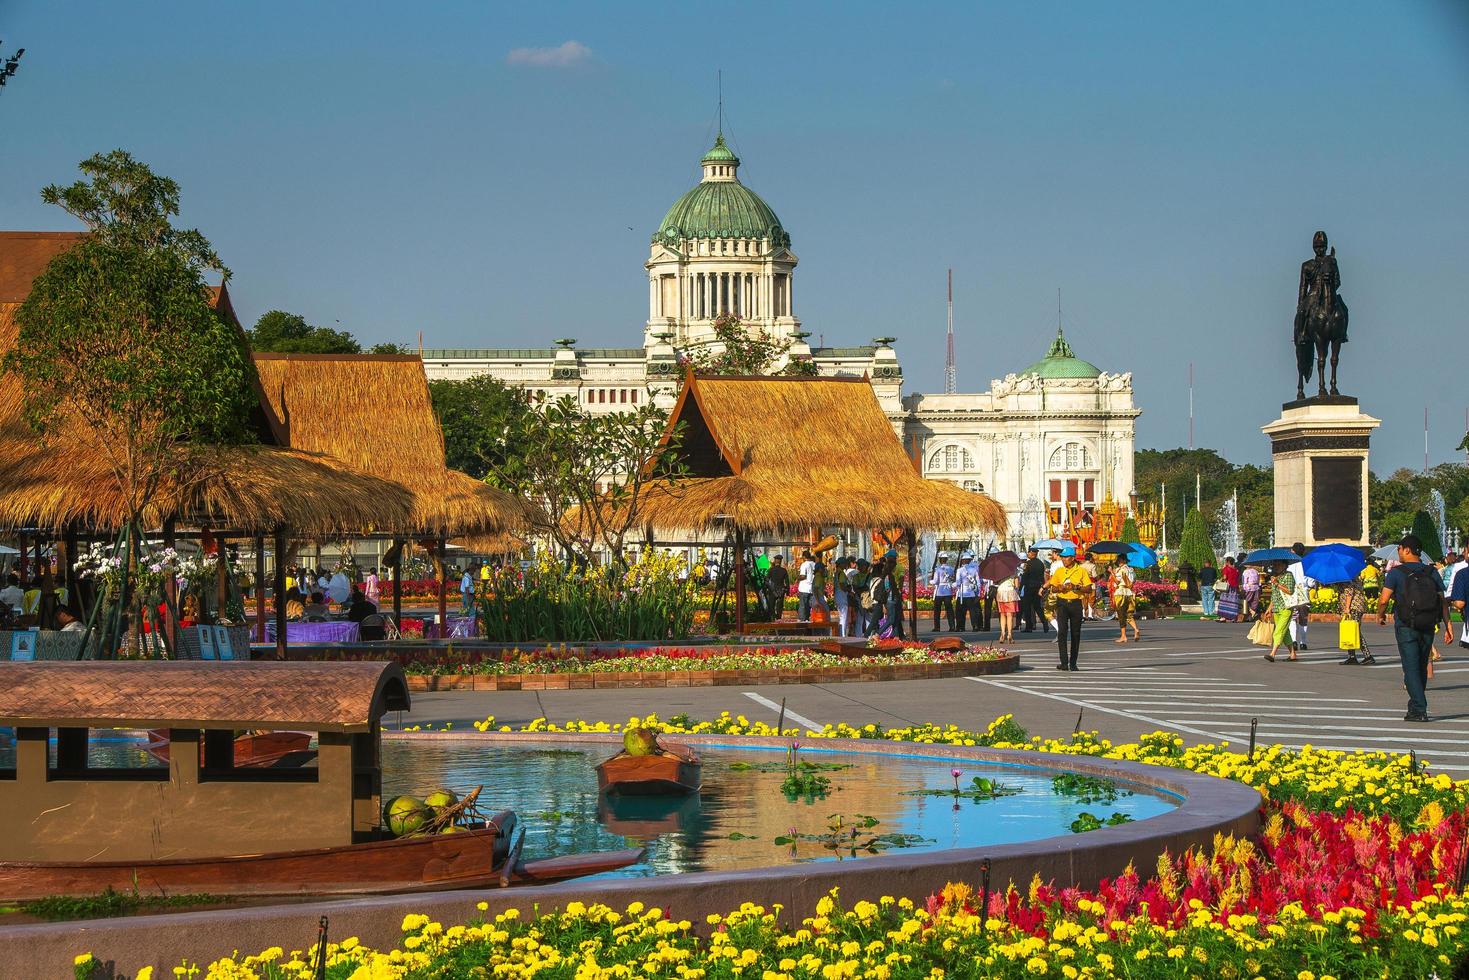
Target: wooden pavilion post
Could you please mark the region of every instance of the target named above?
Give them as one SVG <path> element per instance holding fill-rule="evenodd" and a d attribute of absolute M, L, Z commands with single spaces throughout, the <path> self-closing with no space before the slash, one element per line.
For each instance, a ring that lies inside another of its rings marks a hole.
<path fill-rule="evenodd" d="M 228 605 L 229 589 L 229 573 L 227 563 L 227 554 L 226 539 L 220 535 L 216 540 L 217 554 L 218 558 L 216 566 L 216 597 L 215 622 L 221 621 Z"/>
<path fill-rule="evenodd" d="M 746 582 L 744 560 L 744 534 L 743 529 L 735 528 L 733 558 L 735 566 L 735 624 L 737 637 L 744 635 L 746 604 Z"/>
<path fill-rule="evenodd" d="M 276 660 L 286 660 L 286 620 L 285 565 L 283 558 L 287 546 L 285 528 L 277 527 L 274 533 L 275 566 L 274 571 L 274 615 L 276 630 L 275 648 Z"/>
<path fill-rule="evenodd" d="M 908 580 L 908 588 L 910 599 L 909 619 L 911 637 L 916 641 L 918 630 L 918 612 L 916 535 L 913 528 L 907 528 L 906 533 L 907 538 Z"/>
<path fill-rule="evenodd" d="M 401 632 L 402 610 L 402 553 L 404 542 L 399 539 L 395 539 L 392 546 L 393 556 L 392 578 L 393 588 L 393 615 L 396 628 Z"/>
<path fill-rule="evenodd" d="M 17 563 L 17 572 L 21 580 L 21 588 L 25 590 L 29 582 L 28 565 L 28 555 L 29 537 L 24 531 L 18 535 L 19 553 Z"/>
<path fill-rule="evenodd" d="M 77 558 L 78 536 L 75 525 L 67 525 L 64 531 L 64 545 L 65 553 L 64 558 L 63 579 L 67 596 L 67 604 L 74 613 L 81 614 L 82 608 L 74 566 Z"/>
<path fill-rule="evenodd" d="M 169 650 L 178 651 L 178 608 L 177 577 L 171 574 L 165 577 L 163 587 L 165 598 L 165 628 Z M 175 548 L 175 519 L 171 516 L 164 520 L 162 528 L 162 539 L 165 548 Z"/>
<path fill-rule="evenodd" d="M 255 604 L 256 610 L 255 637 L 256 643 L 264 643 L 266 638 L 265 615 L 265 593 L 266 589 L 265 578 L 265 539 L 263 535 L 257 534 L 254 539 L 255 559 Z M 279 560 L 277 555 L 277 565 Z"/>
<path fill-rule="evenodd" d="M 445 535 L 441 534 L 437 542 L 438 590 L 438 620 L 439 638 L 443 638 L 447 633 L 447 540 Z"/>

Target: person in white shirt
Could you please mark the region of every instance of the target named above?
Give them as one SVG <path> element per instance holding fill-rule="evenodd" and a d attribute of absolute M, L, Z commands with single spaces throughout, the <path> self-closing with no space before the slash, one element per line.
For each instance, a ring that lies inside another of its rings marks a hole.
<path fill-rule="evenodd" d="M 812 602 L 813 585 L 815 570 L 815 563 L 809 550 L 803 550 L 802 555 L 802 560 L 799 566 L 797 587 L 798 593 L 798 620 L 803 621 L 809 621 Z"/>
<path fill-rule="evenodd" d="M 0 601 L 9 606 L 16 615 L 21 614 L 24 597 L 24 592 L 20 587 L 20 581 L 18 575 L 14 573 L 9 573 L 5 589 L 0 589 Z"/>
<path fill-rule="evenodd" d="M 929 580 L 933 595 L 933 632 L 939 632 L 942 613 L 947 609 L 948 632 L 955 632 L 954 588 L 955 582 L 955 571 L 950 562 L 950 557 L 947 553 L 939 552 L 938 561 L 931 574 Z"/>
<path fill-rule="evenodd" d="M 980 608 L 981 578 L 979 574 L 977 561 L 971 552 L 965 552 L 961 557 L 963 563 L 955 572 L 955 588 L 957 609 L 958 631 L 965 632 L 967 620 L 968 627 L 976 631 L 980 629 Z"/>
<path fill-rule="evenodd" d="M 351 584 L 343 570 L 338 569 L 328 582 L 326 591 L 332 602 L 339 605 L 345 604 L 350 597 L 352 589 Z"/>
<path fill-rule="evenodd" d="M 851 610 L 851 591 L 856 574 L 852 557 L 844 556 L 836 560 L 833 582 L 833 595 L 835 611 L 841 637 L 847 637 L 849 633 L 849 621 Z"/>
<path fill-rule="evenodd" d="M 73 611 L 66 605 L 57 607 L 56 617 L 60 630 L 64 632 L 78 632 L 86 630 L 85 624 L 79 620 Z"/>
<path fill-rule="evenodd" d="M 1290 624 L 1290 634 L 1298 649 L 1307 649 L 1307 636 L 1310 608 L 1308 603 L 1295 609 Z M 1303 582 L 1308 592 L 1319 584 L 1304 572 L 1302 559 L 1305 553 L 1305 547 L 1303 543 L 1298 542 L 1292 545 L 1292 550 L 1298 559 L 1288 566 L 1288 570 L 1298 584 Z"/>

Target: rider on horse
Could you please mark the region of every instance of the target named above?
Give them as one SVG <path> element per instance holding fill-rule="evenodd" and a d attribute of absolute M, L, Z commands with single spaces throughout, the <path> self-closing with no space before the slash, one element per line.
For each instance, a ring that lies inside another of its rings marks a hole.
<path fill-rule="evenodd" d="M 1314 257 L 1304 262 L 1301 268 L 1297 310 L 1294 322 L 1294 341 L 1297 353 L 1298 381 L 1298 398 L 1304 398 L 1304 382 L 1310 379 L 1312 371 L 1311 358 L 1314 349 L 1319 377 L 1319 394 L 1326 395 L 1325 363 L 1327 348 L 1331 347 L 1332 374 L 1330 392 L 1337 395 L 1336 371 L 1340 345 L 1347 342 L 1348 311 L 1339 294 L 1340 276 L 1334 249 L 1327 251 L 1328 241 L 1324 231 L 1316 231 L 1313 240 Z"/>

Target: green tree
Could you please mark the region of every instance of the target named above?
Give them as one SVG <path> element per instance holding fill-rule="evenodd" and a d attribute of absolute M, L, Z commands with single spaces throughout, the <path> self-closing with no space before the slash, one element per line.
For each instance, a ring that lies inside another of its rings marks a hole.
<path fill-rule="evenodd" d="M 367 353 L 382 355 L 407 355 L 412 353 L 407 346 L 399 343 L 384 342 L 372 345 Z"/>
<path fill-rule="evenodd" d="M 1424 555 L 1436 562 L 1444 559 L 1443 550 L 1438 528 L 1430 515 L 1424 510 L 1419 510 L 1414 516 L 1411 529 L 1411 533 L 1419 538 L 1424 550 Z"/>
<path fill-rule="evenodd" d="M 91 233 L 82 243 L 56 257 L 38 277 L 15 316 L 19 337 L 3 364 L 22 381 L 24 419 L 42 438 L 63 426 L 109 466 L 135 528 L 141 511 L 165 481 L 192 482 L 209 470 L 211 445 L 248 441 L 254 370 L 239 332 L 211 308 L 204 271 L 228 272 L 199 231 L 173 229 L 170 219 L 178 213 L 179 186 L 120 150 L 91 157 L 79 166 L 87 179 L 66 187 L 48 185 L 41 195 L 85 222 Z"/>
<path fill-rule="evenodd" d="M 1194 499 L 1196 482 L 1201 487 L 1203 500 L 1193 502 L 1206 515 L 1216 515 L 1226 499 L 1238 494 L 1238 517 L 1244 546 L 1257 547 L 1267 544 L 1274 521 L 1273 469 L 1252 464 L 1234 465 L 1211 449 L 1189 449 L 1155 450 L 1137 450 L 1134 455 L 1134 483 L 1141 495 L 1157 503 L 1160 485 L 1166 484 L 1170 511 L 1177 502 Z M 1176 526 L 1171 518 L 1169 526 Z"/>
<path fill-rule="evenodd" d="M 758 330 L 753 331 L 738 317 L 725 312 L 714 320 L 715 344 L 703 346 L 688 353 L 689 364 L 700 374 L 731 375 L 764 375 L 775 374 L 813 376 L 817 373 L 816 365 L 810 358 L 789 356 L 795 340 L 770 337 Z"/>
<path fill-rule="evenodd" d="M 527 415 L 534 411 L 524 389 L 509 386 L 487 374 L 460 380 L 434 380 L 429 382 L 430 395 L 444 434 L 446 459 L 449 466 L 482 480 L 494 474 L 496 483 L 509 483 L 512 490 L 520 489 L 524 474 L 518 469 L 522 448 L 516 438 L 528 427 Z"/>
<path fill-rule="evenodd" d="M 1124 521 L 1120 534 L 1120 540 L 1125 543 L 1141 543 L 1139 536 L 1136 522 L 1132 516 L 1128 516 Z"/>
<path fill-rule="evenodd" d="M 254 351 L 269 352 L 331 354 L 361 353 L 361 346 L 349 332 L 308 324 L 303 316 L 273 309 L 262 315 L 247 336 Z"/>
<path fill-rule="evenodd" d="M 1207 524 L 1199 508 L 1191 508 L 1185 517 L 1179 547 L 1179 565 L 1188 564 L 1197 570 L 1202 568 L 1206 561 L 1211 564 L 1217 563 Z"/>
<path fill-rule="evenodd" d="M 488 480 L 533 502 L 539 512 L 531 530 L 550 536 L 565 552 L 590 561 L 598 545 L 620 558 L 629 534 L 643 534 L 646 493 L 656 487 L 673 488 L 686 471 L 676 451 L 681 435 L 677 430 L 663 443 L 667 413 L 650 402 L 624 413 L 586 413 L 574 397 L 566 396 L 525 412 L 508 412 L 503 444 L 514 449 L 487 460 L 489 467 Z"/>

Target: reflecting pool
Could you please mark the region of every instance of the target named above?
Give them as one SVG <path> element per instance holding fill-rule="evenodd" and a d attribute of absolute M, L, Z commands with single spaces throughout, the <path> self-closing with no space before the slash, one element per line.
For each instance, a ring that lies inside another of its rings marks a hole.
<path fill-rule="evenodd" d="M 865 844 L 875 838 L 878 852 L 897 853 L 995 845 L 1072 834 L 1072 824 L 1087 812 L 1105 821 L 1117 812 L 1138 821 L 1172 810 L 1180 800 L 1121 783 L 1115 799 L 1086 801 L 1055 792 L 1050 771 L 899 756 L 800 751 L 798 760 L 819 768 L 809 771 L 829 781 L 825 794 L 784 794 L 788 765 L 786 752 L 701 747 L 704 786 L 698 795 L 674 798 L 599 797 L 595 765 L 615 752 L 613 745 L 486 745 L 469 741 L 384 740 L 383 745 L 384 801 L 403 793 L 421 797 L 442 786 L 461 792 L 481 786 L 480 806 L 487 811 L 516 809 L 526 828 L 525 855 L 543 857 L 644 845 L 649 851 L 643 862 L 612 874 L 639 877 L 693 871 L 743 869 L 821 860 L 860 860 L 865 848 L 853 859 L 851 843 Z M 977 777 L 1010 794 L 982 800 L 950 795 L 915 795 L 918 790 L 952 791 L 957 767 L 960 789 L 969 789 Z"/>

